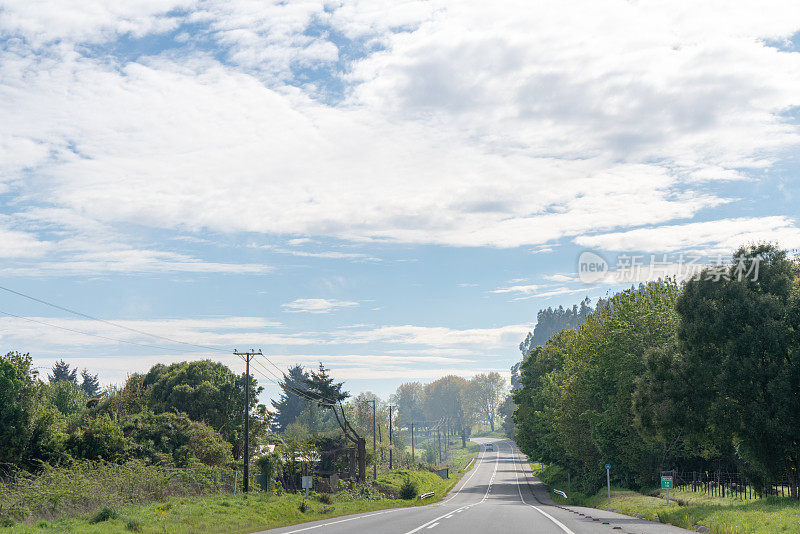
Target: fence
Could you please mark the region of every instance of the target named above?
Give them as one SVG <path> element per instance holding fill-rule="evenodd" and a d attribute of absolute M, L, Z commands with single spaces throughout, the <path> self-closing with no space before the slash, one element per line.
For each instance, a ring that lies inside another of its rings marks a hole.
<path fill-rule="evenodd" d="M 749 499 L 758 499 L 770 496 L 791 497 L 798 498 L 798 485 L 787 480 L 779 480 L 764 484 L 756 484 L 749 480 L 741 474 L 721 471 L 674 471 L 661 471 L 661 476 L 672 476 L 674 489 L 703 493 L 713 496 L 725 497 L 744 500 Z"/>

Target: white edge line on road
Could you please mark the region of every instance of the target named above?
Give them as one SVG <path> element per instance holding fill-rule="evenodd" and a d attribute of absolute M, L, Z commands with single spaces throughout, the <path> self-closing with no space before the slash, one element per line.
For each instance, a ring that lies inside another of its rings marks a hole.
<path fill-rule="evenodd" d="M 426 528 L 431 529 L 437 526 L 440 523 L 436 522 L 438 523 L 434 523 Z"/>
<path fill-rule="evenodd" d="M 488 494 L 488 489 L 482 500 L 478 503 L 474 503 L 463 506 L 455 510 L 447 512 L 438 517 L 435 518 L 406 533 L 407 534 L 414 534 L 419 531 L 426 528 L 432 528 L 432 524 L 438 524 L 437 522 L 446 517 L 460 511 L 467 509 L 475 504 L 479 504 L 485 501 L 486 497 Z M 492 479 L 496 473 L 499 462 L 499 446 L 496 455 L 495 466 Z M 480 463 L 474 467 L 476 473 L 477 469 L 484 458 L 482 456 Z M 459 490 L 460 491 L 472 477 L 466 480 Z"/>
<path fill-rule="evenodd" d="M 473 467 L 473 471 L 467 479 L 460 483 L 460 487 L 446 500 L 438 504 L 445 504 L 449 502 L 456 497 L 461 490 L 471 479 L 477 472 L 479 467 L 483 461 L 485 454 L 485 445 L 481 444 L 481 450 L 479 453 L 479 460 L 477 464 Z"/>
<path fill-rule="evenodd" d="M 305 531 L 332 525 L 346 522 L 365 518 L 403 510 L 410 508 L 405 506 L 404 508 L 400 508 L 392 509 L 370 514 L 364 515 L 360 515 L 356 517 L 352 517 L 335 521 L 323 523 L 294 530 L 283 533 L 284 534 L 292 534 Z"/>
<path fill-rule="evenodd" d="M 567 534 L 575 534 L 575 533 L 555 518 L 535 505 L 526 502 L 522 494 L 518 476 L 516 453 L 514 452 L 513 445 L 511 445 L 512 458 L 514 459 L 515 473 L 515 479 L 517 483 L 518 490 L 521 501 L 526 505 L 530 506 L 543 515 L 559 527 L 563 531 Z"/>

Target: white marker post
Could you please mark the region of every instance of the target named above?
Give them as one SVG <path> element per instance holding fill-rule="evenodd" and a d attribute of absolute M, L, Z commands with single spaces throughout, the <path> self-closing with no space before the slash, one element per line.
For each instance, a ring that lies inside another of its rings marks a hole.
<path fill-rule="evenodd" d="M 605 466 L 607 473 L 607 483 L 608 501 L 609 507 L 611 504 L 611 499 L 610 478 L 610 464 L 606 464 Z"/>

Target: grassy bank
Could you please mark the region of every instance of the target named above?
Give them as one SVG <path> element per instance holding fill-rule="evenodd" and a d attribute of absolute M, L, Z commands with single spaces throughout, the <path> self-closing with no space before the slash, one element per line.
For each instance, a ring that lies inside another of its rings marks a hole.
<path fill-rule="evenodd" d="M 740 500 L 735 498 L 710 496 L 703 493 L 671 490 L 669 505 L 661 489 L 654 489 L 646 494 L 612 487 L 612 500 L 611 509 L 627 515 L 639 514 L 645 518 L 671 524 L 694 531 L 700 525 L 708 526 L 711 533 L 728 534 L 770 534 L 778 532 L 788 534 L 800 534 L 800 502 L 786 498 L 772 497 L 754 500 Z M 593 495 L 587 495 L 575 492 L 570 493 L 567 500 L 550 492 L 556 502 L 599 508 L 609 508 L 606 490 L 604 489 Z M 553 489 L 567 490 L 563 471 L 532 462 L 533 472 Z"/>
<path fill-rule="evenodd" d="M 45 533 L 52 532 L 121 533 L 140 532 L 144 533 L 249 532 L 338 516 L 398 507 L 417 506 L 431 503 L 442 498 L 457 482 L 464 470 L 458 468 L 446 481 L 430 471 L 398 470 L 379 475 L 376 488 L 371 484 L 340 492 L 330 497 L 312 494 L 306 502 L 306 512 L 300 512 L 301 494 L 269 495 L 257 491 L 247 496 L 216 493 L 205 495 L 167 495 L 155 502 L 132 502 L 129 493 L 109 495 L 107 490 L 102 500 L 74 484 L 75 474 L 66 479 L 67 472 L 62 472 L 65 482 L 61 490 L 46 489 L 46 484 L 57 480 L 58 473 L 51 473 L 46 480 L 30 479 L 30 497 L 34 497 L 43 504 L 23 517 L 0 519 L 0 533 Z M 384 498 L 377 489 L 389 494 L 398 493 L 406 477 L 416 484 L 419 493 L 434 492 L 434 497 L 425 501 Z M 467 452 L 477 455 L 478 446 L 464 449 L 464 458 Z M 0 496 L 0 515 L 3 511 L 3 496 Z M 47 506 L 46 502 L 59 503 L 55 508 Z M 77 495 L 86 495 L 80 502 L 75 501 Z M 18 489 L 18 499 L 26 492 Z M 139 498 L 154 500 L 145 494 Z M 96 477 L 84 476 L 91 482 Z"/>

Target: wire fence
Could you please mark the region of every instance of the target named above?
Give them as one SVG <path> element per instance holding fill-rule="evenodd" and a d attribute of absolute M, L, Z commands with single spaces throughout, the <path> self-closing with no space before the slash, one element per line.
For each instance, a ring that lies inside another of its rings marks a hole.
<path fill-rule="evenodd" d="M 720 471 L 661 471 L 661 476 L 673 476 L 673 487 L 678 490 L 688 491 L 721 497 L 744 500 L 753 499 L 759 499 L 772 496 L 798 498 L 798 484 L 787 479 L 773 481 L 766 483 L 755 483 L 740 473 Z"/>

